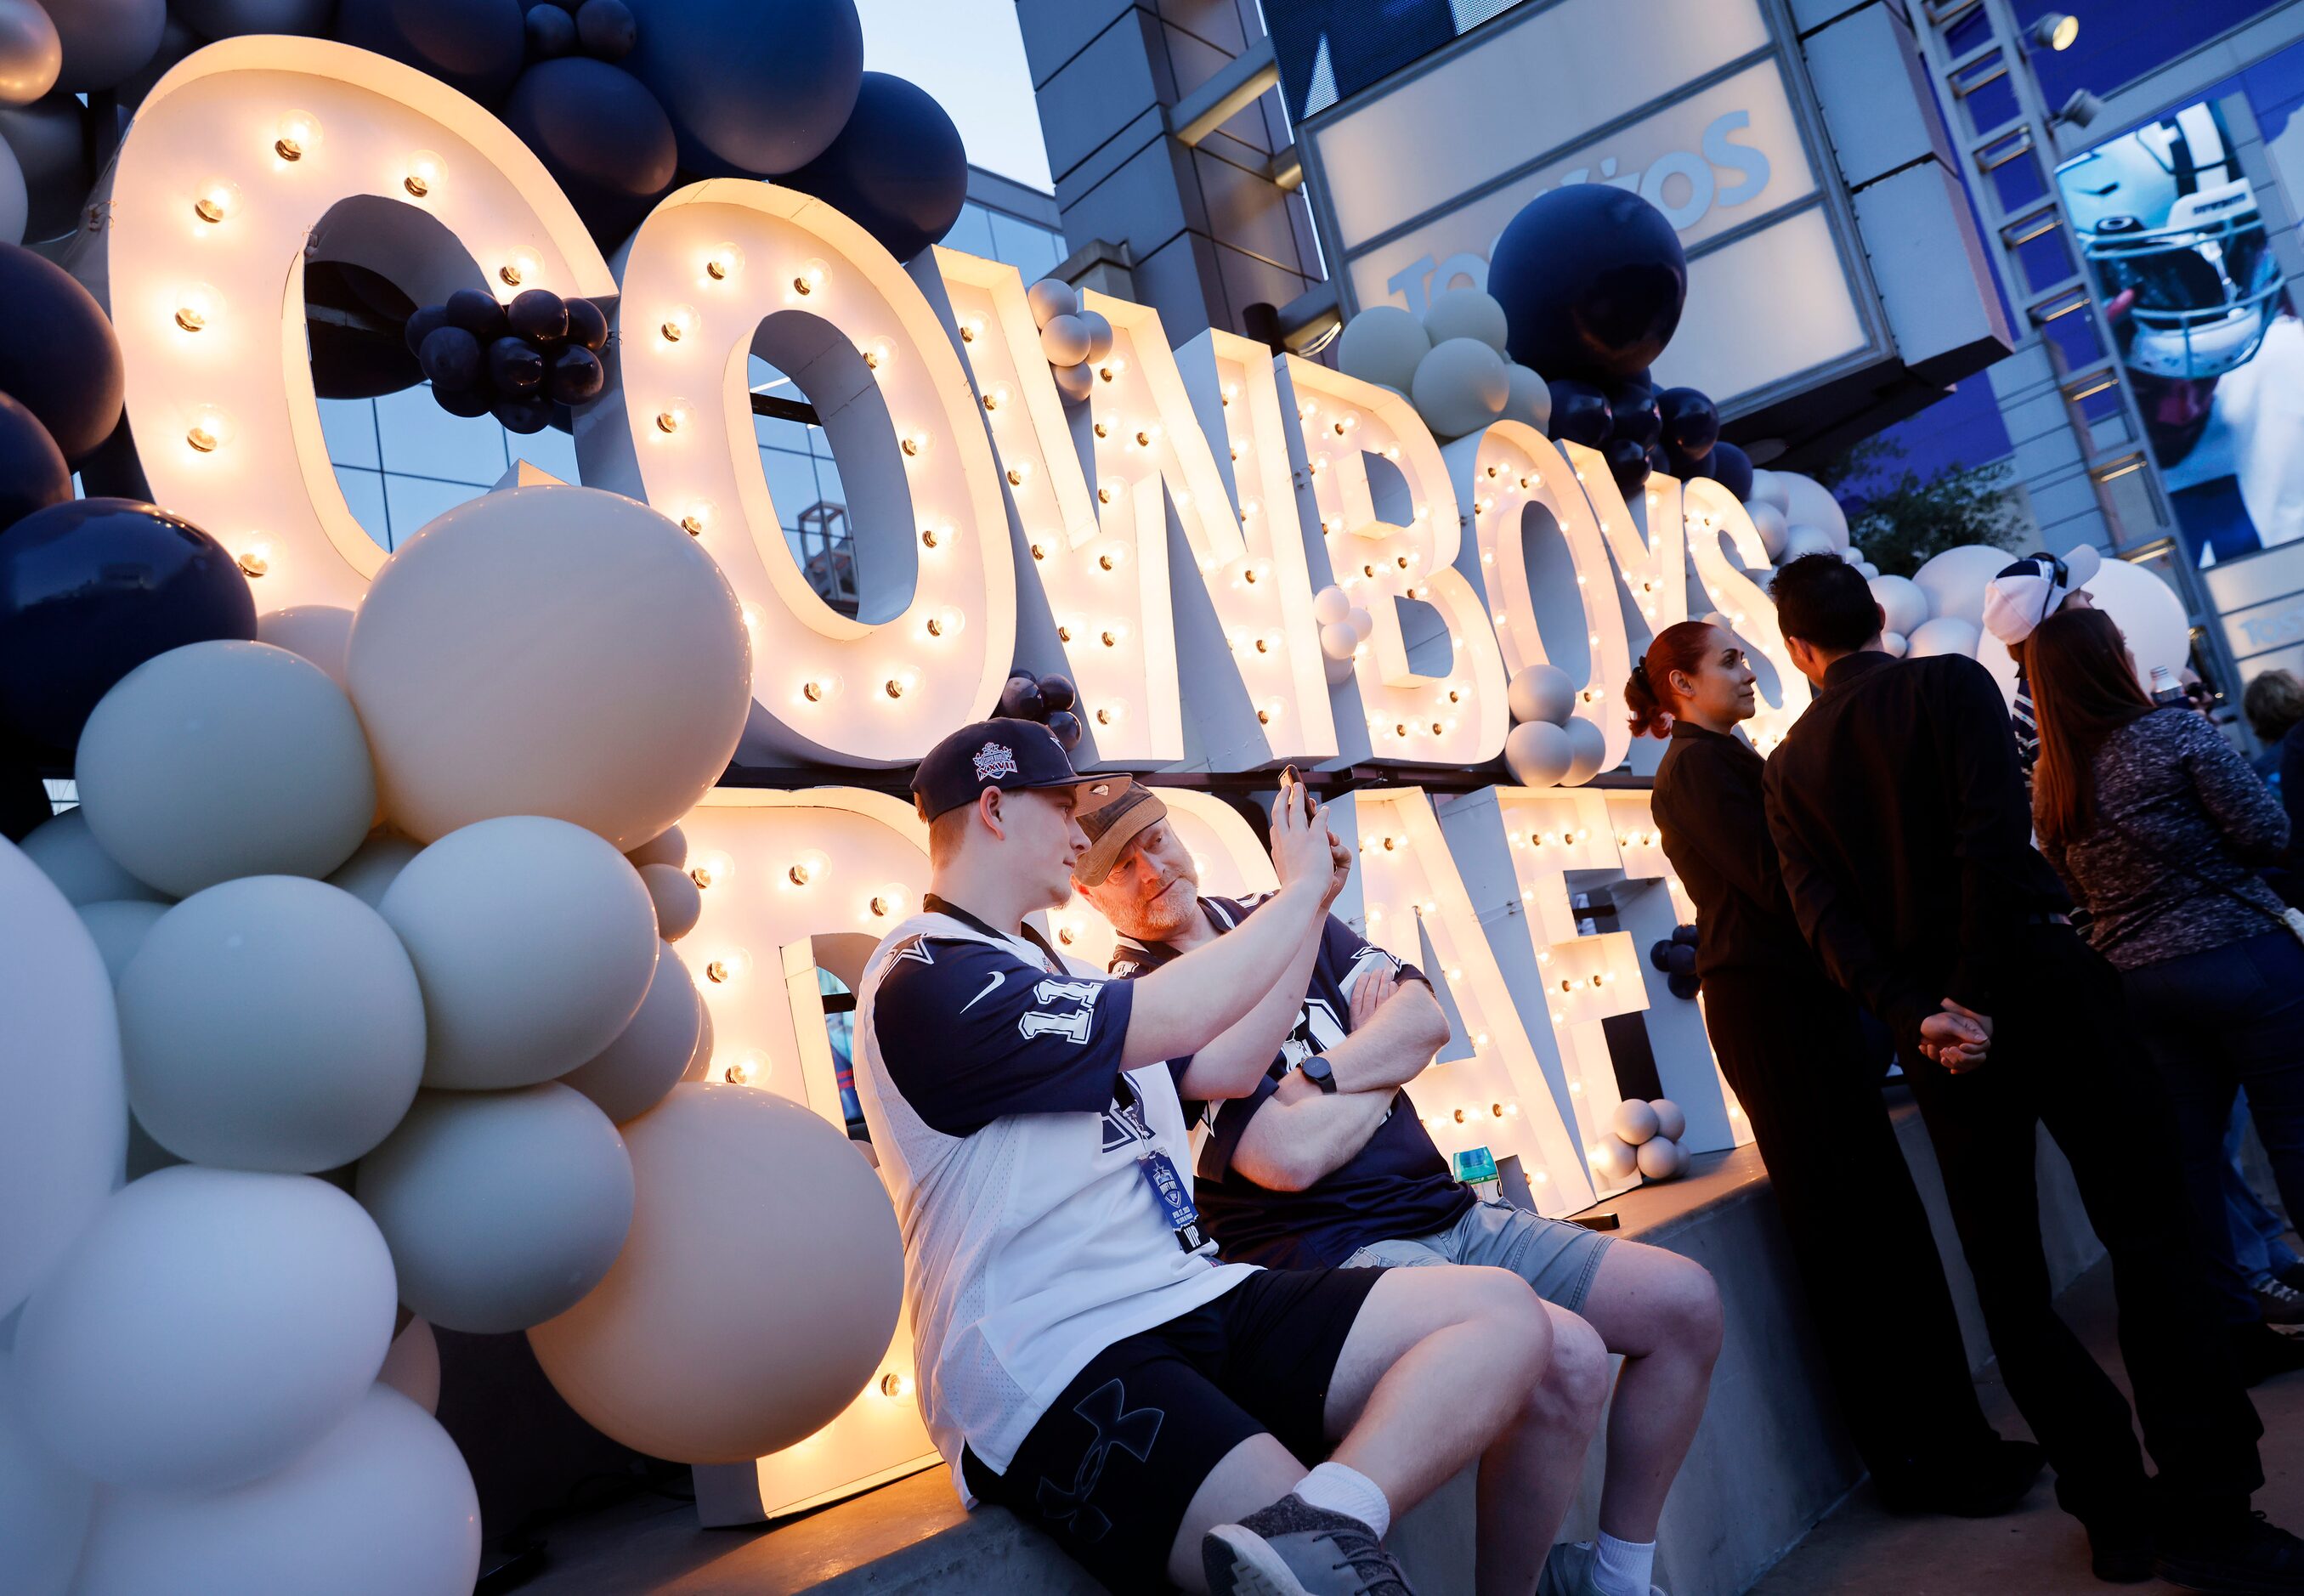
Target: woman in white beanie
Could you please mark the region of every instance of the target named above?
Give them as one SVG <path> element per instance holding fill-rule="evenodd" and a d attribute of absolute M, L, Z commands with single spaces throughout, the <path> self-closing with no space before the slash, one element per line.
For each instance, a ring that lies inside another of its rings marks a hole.
<path fill-rule="evenodd" d="M 2032 632 L 2045 618 L 2063 609 L 2093 607 L 2093 599 L 2084 588 L 2100 568 L 2100 556 L 2093 547 L 2081 545 L 2063 558 L 2047 553 L 2028 556 L 2001 571 L 1986 588 L 1982 616 L 1983 628 L 2005 646 L 2017 666 L 2017 687 L 2011 715 L 2021 765 L 2029 788 L 2040 745 L 2028 668 L 2028 643 Z"/>

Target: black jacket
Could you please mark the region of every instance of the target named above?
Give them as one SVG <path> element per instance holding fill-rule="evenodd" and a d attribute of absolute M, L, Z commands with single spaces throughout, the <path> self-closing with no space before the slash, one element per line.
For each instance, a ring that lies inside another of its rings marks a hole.
<path fill-rule="evenodd" d="M 1785 888 L 1777 851 L 1767 828 L 1763 786 L 1764 760 L 1745 741 L 1677 720 L 1655 777 L 1650 806 L 1665 854 L 1697 906 L 1699 936 L 1696 972 L 1706 978 L 1724 970 L 1792 973 L 1821 982 L 1826 974 L 1803 937 Z"/>
<path fill-rule="evenodd" d="M 2006 703 L 1985 666 L 1958 655 L 1902 661 L 1872 651 L 1834 661 L 1817 696 L 1766 764 L 1766 813 L 1799 924 L 1835 979 L 1890 1024 L 1902 1045 L 1916 1043 L 1919 1024 L 1948 998 L 1990 1016 L 1998 989 L 2022 976 L 2007 964 L 2021 927 L 2071 906 L 2059 881 L 2031 844 L 2031 819 Z"/>

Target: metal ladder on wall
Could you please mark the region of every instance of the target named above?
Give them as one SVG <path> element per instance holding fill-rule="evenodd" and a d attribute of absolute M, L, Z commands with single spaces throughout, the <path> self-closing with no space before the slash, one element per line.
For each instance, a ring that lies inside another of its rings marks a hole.
<path fill-rule="evenodd" d="M 2142 414 L 2067 221 L 2054 172 L 2063 157 L 2056 131 L 2086 106 L 2049 108 L 2028 54 L 2034 47 L 2008 0 L 1918 0 L 1911 10 L 1924 60 L 1951 102 L 1947 126 L 1961 156 L 1965 181 L 2001 279 L 2026 335 L 2015 358 L 2035 343 L 2045 356 L 2070 435 L 2070 471 L 2062 480 L 2087 478 L 2102 521 L 2102 539 L 2115 556 L 2150 566 L 2171 581 L 2186 606 L 2203 675 L 2227 690 L 2239 680 L 2198 573 L 2176 536 L 2174 517 L 2147 443 Z"/>

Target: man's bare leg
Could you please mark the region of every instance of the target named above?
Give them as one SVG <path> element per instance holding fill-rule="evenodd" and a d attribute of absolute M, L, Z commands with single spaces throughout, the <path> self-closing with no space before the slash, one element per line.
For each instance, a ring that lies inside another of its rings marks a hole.
<path fill-rule="evenodd" d="M 1642 1543 L 1655 1541 L 1663 1505 L 1700 1423 L 1724 1331 L 1717 1286 L 1701 1265 L 1660 1248 L 1621 1242 L 1606 1250 L 1580 1312 L 1611 1352 L 1625 1355 L 1608 1422 L 1606 1468 L 1599 1518 L 1601 1531 L 1622 1541 Z"/>

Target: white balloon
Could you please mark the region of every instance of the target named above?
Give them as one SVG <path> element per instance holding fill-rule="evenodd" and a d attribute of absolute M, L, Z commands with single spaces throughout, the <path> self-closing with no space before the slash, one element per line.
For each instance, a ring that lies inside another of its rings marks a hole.
<path fill-rule="evenodd" d="M 1986 586 L 2017 557 L 2005 549 L 1989 545 L 1966 545 L 1941 552 L 1922 565 L 1912 579 L 1928 598 L 1932 617 L 1961 619 L 1980 629 Z"/>
<path fill-rule="evenodd" d="M 349 893 L 373 908 L 381 903 L 383 896 L 402 869 L 421 851 L 419 844 L 385 827 L 374 830 L 344 864 L 326 878 L 328 884 Z"/>
<path fill-rule="evenodd" d="M 1910 649 L 1910 640 L 1904 632 L 1885 630 L 1882 640 L 1884 649 L 1893 657 L 1903 658 L 1908 655 Z"/>
<path fill-rule="evenodd" d="M 170 896 L 131 875 L 102 849 L 89 828 L 85 809 L 77 806 L 39 825 L 23 840 L 22 852 L 73 904 L 127 900 L 142 900 L 165 904 Z"/>
<path fill-rule="evenodd" d="M 122 1047 L 131 1106 L 139 1122 L 158 1143 L 191 1161 L 224 1167 L 312 1174 L 357 1159 L 390 1133 L 413 1100 L 425 1059 L 425 1014 L 415 971 L 390 926 L 368 904 L 333 886 L 292 876 L 261 876 L 229 881 L 194 895 L 165 913 L 121 977 L 118 992 Z"/>
<path fill-rule="evenodd" d="M 441 1388 L 441 1368 L 436 1337 L 430 1324 L 420 1317 L 411 1317 L 392 1343 L 378 1375 L 378 1382 L 401 1393 L 428 1413 L 436 1414 Z"/>
<path fill-rule="evenodd" d="M 629 851 L 626 856 L 636 868 L 653 863 L 662 863 L 682 869 L 686 866 L 688 845 L 684 831 L 676 824 L 642 845 Z"/>
<path fill-rule="evenodd" d="M 1452 339 L 1469 338 L 1483 342 L 1500 353 L 1505 351 L 1509 330 L 1506 314 L 1500 301 L 1482 290 L 1461 285 L 1434 295 L 1422 319 L 1423 328 L 1435 346 Z"/>
<path fill-rule="evenodd" d="M 1312 603 L 1312 615 L 1317 624 L 1326 625 L 1347 623 L 1351 608 L 1349 596 L 1341 586 L 1331 584 L 1315 592 Z"/>
<path fill-rule="evenodd" d="M 350 1413 L 379 1369 L 392 1336 L 395 1296 L 390 1254 L 361 1208 L 336 1187 L 309 1177 L 177 1166 L 145 1176 L 114 1194 L 61 1268 L 40 1286 L 25 1309 L 15 1346 L 26 1416 L 40 1441 L 82 1472 L 107 1483 L 216 1490 L 272 1473 L 321 1439 Z"/>
<path fill-rule="evenodd" d="M 1062 280 L 1051 277 L 1036 281 L 1026 291 L 1027 302 L 1033 314 L 1037 327 L 1044 329 L 1052 320 L 1061 317 L 1078 317 L 1081 309 L 1081 301 L 1077 290 Z"/>
<path fill-rule="evenodd" d="M 1814 526 L 1825 533 L 1834 553 L 1848 547 L 1850 541 L 1846 514 L 1830 490 L 1811 478 L 1797 472 L 1779 471 L 1774 473 L 1775 484 L 1783 492 L 1784 514 L 1789 524 Z"/>
<path fill-rule="evenodd" d="M 35 0 L 0 0 L 0 105 L 25 106 L 53 89 L 62 62 L 62 47 L 59 33 L 46 7 Z"/>
<path fill-rule="evenodd" d="M 632 1217 L 633 1178 L 623 1142 L 605 1114 L 582 1094 L 555 1082 L 504 1092 L 425 1092 L 395 1133 L 360 1164 L 356 1193 L 391 1248 L 402 1303 L 441 1329 L 496 1334 L 527 1328 L 567 1310 L 598 1282 L 623 1247 Z"/>
<path fill-rule="evenodd" d="M 237 877 L 260 873 L 324 877 L 349 859 L 374 822 L 377 789 L 360 724 L 343 692 L 310 661 L 264 643 L 225 641 L 195 643 L 163 653 L 131 671 L 100 700 L 82 732 L 75 761 L 81 804 L 97 843 L 131 873 L 175 896 Z"/>
<path fill-rule="evenodd" d="M 1939 615 L 1917 627 L 1907 638 L 1907 656 L 1916 658 L 1944 655 L 1976 656 L 1982 634 L 1978 625 L 1957 616 Z"/>
<path fill-rule="evenodd" d="M 476 1490 L 459 1449 L 437 1422 L 399 1391 L 377 1384 L 364 1391 L 342 1423 L 277 1473 L 228 1490 L 106 1492 L 91 1525 L 74 1596 L 252 1596 L 258 1592 L 326 1592 L 328 1596 L 469 1596 L 478 1577 L 481 1540 Z"/>
<path fill-rule="evenodd" d="M 1865 576 L 1868 582 L 1877 579 L 1882 573 L 1875 564 L 1868 559 L 1856 561 L 1856 565 L 1859 573 Z"/>
<path fill-rule="evenodd" d="M 554 816 L 596 831 L 620 850 L 636 847 L 679 820 L 721 776 L 738 743 L 751 704 L 750 642 L 736 598 L 714 560 L 673 522 L 636 501 L 600 490 L 555 485 L 496 490 L 445 512 L 402 545 L 376 575 L 360 608 L 350 645 L 348 679 L 375 752 L 388 818 L 422 842 L 479 820 L 518 814 Z M 520 647 L 505 646 L 504 616 L 522 617 Z"/>
<path fill-rule="evenodd" d="M 1323 661 L 1325 680 L 1333 687 L 1352 679 L 1356 669 L 1356 660 L 1351 656 L 1341 658 L 1327 655 L 1324 649 Z"/>
<path fill-rule="evenodd" d="M 1629 1180 L 1638 1171 L 1638 1153 L 1635 1148 L 1610 1135 L 1600 1140 L 1591 1158 L 1596 1171 L 1605 1181 L 1620 1182 Z"/>
<path fill-rule="evenodd" d="M 1538 789 L 1557 785 L 1564 778 L 1575 760 L 1575 743 L 1565 728 L 1547 721 L 1532 719 L 1514 726 L 1508 734 L 1504 749 L 1504 759 L 1518 785 Z"/>
<path fill-rule="evenodd" d="M 666 863 L 652 863 L 641 866 L 639 874 L 653 902 L 658 936 L 665 941 L 678 941 L 693 930 L 700 916 L 702 903 L 699 890 L 685 870 Z"/>
<path fill-rule="evenodd" d="M 1399 306 L 1377 305 L 1360 311 L 1346 324 L 1337 341 L 1337 366 L 1347 374 L 1406 393 L 1419 363 L 1432 347 L 1432 341 L 1414 315 Z"/>
<path fill-rule="evenodd" d="M 596 1428 L 652 1456 L 689 1462 L 747 1462 L 810 1435 L 839 1413 L 877 1370 L 895 1328 L 903 1270 L 900 1235 L 885 1188 L 843 1133 L 809 1110 L 769 1091 L 686 1082 L 626 1129 L 639 1192 L 631 1235 L 606 1279 L 572 1311 L 529 1331 L 529 1340 L 555 1388 Z"/>
<path fill-rule="evenodd" d="M 1677 1103 L 1668 1099 L 1652 1099 L 1648 1105 L 1656 1116 L 1657 1124 L 1656 1134 L 1676 1142 L 1685 1135 L 1687 1124 L 1685 1112 Z"/>
<path fill-rule="evenodd" d="M 1781 561 L 1785 556 L 1789 528 L 1783 511 L 1776 505 L 1756 497 L 1746 505 L 1747 512 L 1761 539 L 1767 558 L 1772 562 Z"/>
<path fill-rule="evenodd" d="M 1611 1123 L 1615 1135 L 1624 1142 L 1636 1146 L 1660 1133 L 1660 1116 L 1650 1102 L 1629 1099 L 1621 1102 L 1614 1113 Z"/>
<path fill-rule="evenodd" d="M 1802 523 L 1789 525 L 1783 542 L 1781 558 L 1784 562 L 1817 554 L 1837 556 L 1837 551 L 1825 531 L 1811 525 Z"/>
<path fill-rule="evenodd" d="M 1563 785 L 1580 785 L 1592 779 L 1599 771 L 1605 756 L 1605 735 L 1597 724 L 1587 718 L 1571 717 L 1564 725 L 1571 745 L 1571 759 L 1569 768 L 1561 779 Z"/>
<path fill-rule="evenodd" d="M 1088 327 L 1089 344 L 1087 360 L 1091 363 L 1102 361 L 1109 354 L 1115 338 L 1115 331 L 1108 318 L 1099 312 L 1082 308 L 1078 313 L 1079 318 Z"/>
<path fill-rule="evenodd" d="M 62 59 L 56 82 L 63 90 L 76 94 L 111 89 L 137 72 L 159 47 L 166 18 L 165 0 L 61 0 L 48 8 L 61 41 Z"/>
<path fill-rule="evenodd" d="M 1334 662 L 1348 661 L 1353 658 L 1360 643 L 1359 636 L 1348 623 L 1322 625 L 1319 630 L 1319 641 L 1323 652 L 1328 660 Z"/>
<path fill-rule="evenodd" d="M 1885 629 L 1909 634 L 1930 616 L 1928 595 L 1909 578 L 1893 575 L 1880 575 L 1870 579 L 1869 587 L 1883 612 Z"/>
<path fill-rule="evenodd" d="M 2165 582 L 2145 567 L 2117 559 L 2104 561 L 2098 572 L 2088 581 L 2087 590 L 2096 606 L 2110 615 L 2123 633 L 2137 667 L 2139 680 L 2148 690 L 2153 668 L 2163 666 L 2180 674 L 2190 662 L 2190 625 L 2181 602 Z"/>
<path fill-rule="evenodd" d="M 1095 372 L 1092 364 L 1085 362 L 1076 365 L 1052 368 L 1052 377 L 1060 394 L 1067 402 L 1077 403 L 1090 398 L 1095 384 Z"/>
<path fill-rule="evenodd" d="M 647 889 L 624 859 L 595 835 L 561 820 L 512 816 L 462 828 L 428 846 L 402 870 L 378 907 L 406 948 L 423 989 L 428 1031 L 425 1085 L 470 1090 L 498 1090 L 552 1079 L 597 1054 L 625 1027 L 645 995 L 656 956 L 655 914 Z"/>
<path fill-rule="evenodd" d="M 1053 367 L 1078 366 L 1086 360 L 1089 344 L 1088 327 L 1076 315 L 1063 314 L 1052 318 L 1042 326 L 1039 338 L 1042 353 Z"/>
<path fill-rule="evenodd" d="M 712 1061 L 715 1041 L 715 1035 L 709 1004 L 699 1003 L 699 1024 L 696 1047 L 682 1074 L 682 1081 L 700 1081 L 704 1079 Z"/>
<path fill-rule="evenodd" d="M 1637 1161 L 1640 1173 L 1648 1178 L 1661 1181 L 1675 1177 L 1685 1170 L 1688 1155 L 1675 1140 L 1659 1135 L 1640 1145 L 1637 1151 Z"/>
<path fill-rule="evenodd" d="M 646 998 L 626 1029 L 599 1055 L 561 1079 L 590 1099 L 616 1124 L 625 1124 L 656 1105 L 684 1074 L 707 1023 L 705 1006 L 682 961 L 667 943 L 659 947 L 656 965 Z"/>
<path fill-rule="evenodd" d="M 79 1561 L 95 1493 L 95 1482 L 71 1468 L 38 1442 L 27 1430 L 18 1405 L 13 1353 L 0 1349 L 0 1563 L 11 1596 L 64 1596 Z"/>
<path fill-rule="evenodd" d="M 1533 369 L 1513 362 L 1507 365 L 1508 395 L 1501 419 L 1520 421 L 1540 432 L 1547 432 L 1551 413 L 1551 400 L 1547 381 Z"/>
<path fill-rule="evenodd" d="M 1372 634 L 1374 624 L 1372 613 L 1363 607 L 1354 606 L 1348 613 L 1347 621 L 1360 641 L 1367 641 Z"/>
<path fill-rule="evenodd" d="M 80 919 L 90 935 L 115 989 L 123 972 L 155 923 L 167 913 L 167 904 L 140 900 L 122 900 L 79 905 Z"/>
<path fill-rule="evenodd" d="M 1489 344 L 1471 338 L 1457 338 L 1436 344 L 1417 366 L 1409 392 L 1419 413 L 1439 438 L 1453 438 L 1478 430 L 1500 417 L 1511 391 L 1504 358 Z"/>
<path fill-rule="evenodd" d="M 1525 722 L 1540 721 L 1563 726 L 1572 715 L 1576 692 L 1572 681 L 1559 668 L 1547 663 L 1527 666 L 1509 678 L 1507 685 L 1507 705 L 1513 720 Z"/>
<path fill-rule="evenodd" d="M 1754 471 L 1751 493 L 1747 501 L 1748 510 L 1752 504 L 1766 503 L 1781 512 L 1789 512 L 1789 489 L 1783 479 L 1783 474 L 1764 469 Z"/>
<path fill-rule="evenodd" d="M 94 941 L 64 896 L 16 846 L 0 840 L 0 1015 L 4 1015 L 4 1043 L 0 1043 L 0 1316 L 5 1316 L 53 1269 L 99 1210 L 122 1175 L 127 1116 L 112 982 Z"/>
<path fill-rule="evenodd" d="M 340 689 L 346 685 L 345 659 L 354 615 L 352 610 L 333 606 L 303 605 L 267 612 L 258 616 L 258 640 L 296 654 L 320 667 Z"/>

